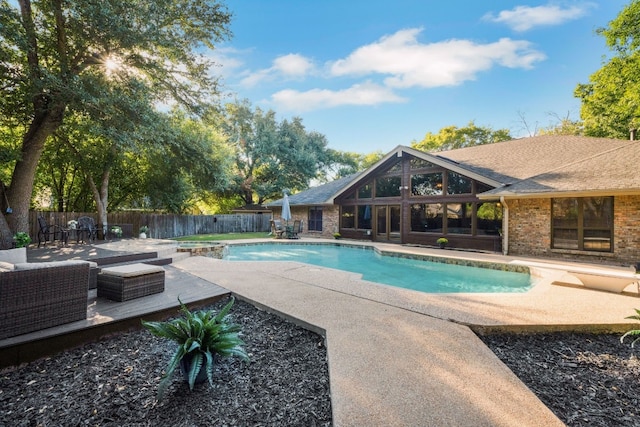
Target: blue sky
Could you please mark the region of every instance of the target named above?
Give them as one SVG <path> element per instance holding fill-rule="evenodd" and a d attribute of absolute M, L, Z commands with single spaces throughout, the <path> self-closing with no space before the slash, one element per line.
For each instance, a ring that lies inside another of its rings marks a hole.
<path fill-rule="evenodd" d="M 580 103 L 573 95 L 576 84 L 588 82 L 589 75 L 600 68 L 606 55 L 610 55 L 602 37 L 595 35 L 595 29 L 607 25 L 629 2 L 617 0 L 540 2 L 486 1 L 367 0 L 226 0 L 234 16 L 232 23 L 233 39 L 217 47 L 212 56 L 220 66 L 212 71 L 220 75 L 231 99 L 249 99 L 255 107 L 274 110 L 279 120 L 300 116 L 307 130 L 325 134 L 330 148 L 366 154 L 378 150 L 386 153 L 398 145 L 406 145 L 446 126 L 464 126 L 472 119 L 477 125 L 509 129 L 514 137 L 527 136 L 538 127 L 545 127 L 557 122 L 557 117 L 579 118 Z"/>

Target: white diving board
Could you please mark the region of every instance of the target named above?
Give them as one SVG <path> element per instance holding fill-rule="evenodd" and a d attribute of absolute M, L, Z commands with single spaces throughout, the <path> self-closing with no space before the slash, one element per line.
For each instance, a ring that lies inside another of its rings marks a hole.
<path fill-rule="evenodd" d="M 593 268 L 551 263 L 531 262 L 516 260 L 512 264 L 524 265 L 532 267 L 564 271 L 577 279 L 587 288 L 612 292 L 619 293 L 623 292 L 627 287 L 633 284 L 638 284 L 637 290 L 640 294 L 640 275 L 628 270 L 618 270 L 611 268 Z M 556 282 L 561 282 L 561 280 L 556 280 Z"/>

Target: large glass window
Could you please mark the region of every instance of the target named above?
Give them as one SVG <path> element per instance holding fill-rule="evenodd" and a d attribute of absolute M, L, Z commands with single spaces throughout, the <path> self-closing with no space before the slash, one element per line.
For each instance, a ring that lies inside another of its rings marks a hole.
<path fill-rule="evenodd" d="M 447 194 L 453 195 L 456 194 L 470 194 L 472 191 L 472 180 L 461 175 L 457 173 L 452 172 L 448 172 L 447 177 Z"/>
<path fill-rule="evenodd" d="M 447 233 L 456 234 L 472 234 L 473 203 L 471 203 L 447 203 Z"/>
<path fill-rule="evenodd" d="M 442 172 L 437 173 L 423 174 L 416 174 L 411 176 L 411 192 L 412 196 L 420 196 L 443 195 Z"/>
<path fill-rule="evenodd" d="M 495 188 L 489 185 L 476 181 L 476 194 L 478 194 L 486 192 L 491 190 Z"/>
<path fill-rule="evenodd" d="M 410 161 L 410 167 L 411 169 L 415 169 L 430 168 L 435 167 L 435 165 L 425 160 L 414 157 L 412 157 Z"/>
<path fill-rule="evenodd" d="M 477 211 L 476 215 L 477 219 L 477 235 L 495 235 L 499 234 L 502 227 L 503 210 L 501 204 L 498 202 L 482 202 L 477 204 Z"/>
<path fill-rule="evenodd" d="M 371 205 L 360 205 L 358 208 L 357 229 L 371 229 L 372 208 Z"/>
<path fill-rule="evenodd" d="M 308 213 L 308 225 L 307 227 L 309 231 L 322 231 L 322 207 L 310 207 Z"/>
<path fill-rule="evenodd" d="M 389 176 L 387 177 L 381 177 L 376 179 L 375 196 L 376 198 L 393 197 L 399 197 L 401 194 L 400 186 L 401 184 L 401 176 Z"/>
<path fill-rule="evenodd" d="M 358 188 L 358 198 L 361 199 L 371 198 L 372 196 L 372 185 L 369 183 Z"/>
<path fill-rule="evenodd" d="M 552 200 L 552 248 L 565 249 L 610 252 L 612 249 L 613 221 L 613 197 L 590 197 L 586 198 L 561 198 Z"/>
<path fill-rule="evenodd" d="M 441 233 L 443 224 L 443 204 L 413 204 L 411 207 L 411 231 L 416 232 L 436 232 Z"/>
<path fill-rule="evenodd" d="M 343 206 L 342 209 L 341 219 L 340 226 L 342 228 L 348 228 L 352 229 L 355 228 L 355 216 L 356 206 Z"/>

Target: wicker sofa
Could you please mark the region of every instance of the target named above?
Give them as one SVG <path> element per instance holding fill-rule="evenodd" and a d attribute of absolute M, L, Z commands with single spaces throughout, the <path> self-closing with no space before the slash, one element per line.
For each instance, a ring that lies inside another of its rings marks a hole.
<path fill-rule="evenodd" d="M 87 261 L 61 261 L 48 263 L 21 263 L 13 264 L 13 269 L 8 266 L 12 265 L 5 262 L 4 269 L 0 273 L 0 339 L 24 334 L 70 322 L 86 319 L 87 311 L 90 270 L 95 270 Z"/>

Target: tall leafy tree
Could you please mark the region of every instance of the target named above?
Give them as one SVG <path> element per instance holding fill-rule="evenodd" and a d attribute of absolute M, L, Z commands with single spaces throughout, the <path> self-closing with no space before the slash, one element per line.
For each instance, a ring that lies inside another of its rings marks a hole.
<path fill-rule="evenodd" d="M 424 139 L 418 142 L 412 142 L 411 146 L 416 149 L 427 152 L 444 151 L 478 145 L 488 144 L 512 139 L 509 130 L 505 129 L 494 130 L 488 127 L 478 126 L 472 120 L 464 127 L 450 126 L 442 128 L 437 134 L 429 132 L 425 135 Z"/>
<path fill-rule="evenodd" d="M 21 128 L 18 156 L 6 185 L 0 186 L 0 190 L 13 209 L 13 216 L 0 215 L 0 230 L 5 240 L 12 231 L 27 230 L 28 212 L 36 169 L 47 140 L 64 123 L 66 115 L 74 111 L 81 114 L 97 106 L 109 91 L 112 76 L 125 75 L 147 90 L 151 99 L 161 101 L 173 100 L 196 108 L 200 100 L 216 94 L 217 82 L 208 75 L 208 63 L 194 52 L 203 45 L 213 49 L 215 43 L 230 36 L 228 27 L 231 16 L 224 5 L 216 1 L 200 0 L 20 0 L 14 1 L 0 0 L 0 87 L 4 88 L 0 107 L 1 125 Z M 126 96 L 113 101 L 121 104 L 130 101 Z"/>
<path fill-rule="evenodd" d="M 276 121 L 275 112 L 271 110 L 264 112 L 259 108 L 253 109 L 247 100 L 236 103 L 228 104 L 226 109 L 223 130 L 229 142 L 234 147 L 236 177 L 229 191 L 240 196 L 245 204 L 261 204 L 267 200 L 282 195 L 283 190 L 295 191 L 307 188 L 311 179 L 316 178 L 327 160 L 326 138 L 318 132 L 307 132 L 301 119 L 296 117 L 291 120 Z"/>
<path fill-rule="evenodd" d="M 633 0 L 625 7 L 615 19 L 608 23 L 607 27 L 600 28 L 595 32 L 604 37 L 613 55 L 602 67 L 590 76 L 589 83 L 577 85 L 574 95 L 581 100 L 581 117 L 584 123 L 584 131 L 585 135 L 628 139 L 630 129 L 639 129 L 640 123 L 640 25 L 640 1 Z"/>

